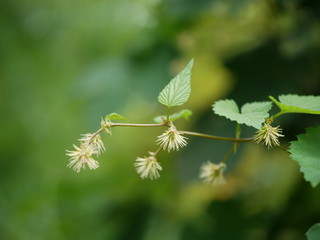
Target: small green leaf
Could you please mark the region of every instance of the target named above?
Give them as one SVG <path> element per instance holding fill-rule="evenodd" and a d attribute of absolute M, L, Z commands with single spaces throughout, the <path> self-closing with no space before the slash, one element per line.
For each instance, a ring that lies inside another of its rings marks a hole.
<path fill-rule="evenodd" d="M 318 223 L 314 225 L 307 231 L 306 235 L 308 240 L 319 240 L 320 238 L 320 223 Z"/>
<path fill-rule="evenodd" d="M 183 118 L 187 120 L 189 120 L 189 118 L 192 114 L 192 111 L 188 109 L 184 109 L 180 111 L 170 115 L 169 118 L 170 121 L 174 121 L 178 119 Z M 158 123 L 162 123 L 164 118 L 165 119 L 168 118 L 164 115 L 160 115 L 162 116 L 158 116 L 154 118 L 154 121 Z"/>
<path fill-rule="evenodd" d="M 166 107 L 170 108 L 174 106 L 178 106 L 183 104 L 188 100 L 191 90 L 190 82 L 191 78 L 191 71 L 193 64 L 193 58 L 188 64 L 175 78 L 171 80 L 167 86 L 162 90 L 158 97 L 158 101 L 162 104 L 168 106 Z"/>
<path fill-rule="evenodd" d="M 310 184 L 314 187 L 319 184 L 320 180 L 320 126 L 313 128 L 308 128 L 305 134 L 301 134 L 297 136 L 298 140 L 291 142 L 289 152 L 290 152 L 290 156 L 293 160 L 297 161 L 300 166 L 300 170 L 304 173 L 304 178 L 308 181 L 312 183 Z"/>
<path fill-rule="evenodd" d="M 105 119 L 108 120 L 125 120 L 127 119 L 122 116 L 116 113 L 112 113 L 107 115 L 106 115 Z"/>
<path fill-rule="evenodd" d="M 240 124 L 243 124 L 259 129 L 261 128 L 261 124 L 265 121 L 265 118 L 269 117 L 268 111 L 272 108 L 272 102 L 259 102 L 247 103 L 243 105 L 240 112 L 238 107 L 235 101 L 227 99 L 225 100 L 220 100 L 216 102 L 212 105 L 214 113 L 218 115 L 223 116 L 227 118 Z"/>
<path fill-rule="evenodd" d="M 269 97 L 280 109 L 282 113 L 297 113 L 316 114 L 320 114 L 320 96 L 301 96 L 289 94 L 290 95 L 280 95 L 279 97 L 279 101 L 278 101 L 270 95 Z"/>

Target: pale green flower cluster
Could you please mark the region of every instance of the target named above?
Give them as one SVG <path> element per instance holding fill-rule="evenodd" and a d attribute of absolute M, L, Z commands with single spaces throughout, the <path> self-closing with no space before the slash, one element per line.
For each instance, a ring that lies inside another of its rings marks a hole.
<path fill-rule="evenodd" d="M 142 179 L 148 178 L 152 180 L 160 177 L 160 172 L 162 168 L 156 157 L 161 150 L 176 151 L 187 145 L 186 137 L 184 136 L 182 132 L 178 131 L 171 121 L 167 130 L 162 134 L 157 137 L 157 142 L 160 146 L 156 152 L 149 152 L 149 155 L 145 157 L 138 157 L 134 165 L 135 169 Z M 111 134 L 111 132 L 108 128 L 110 127 L 110 122 L 102 120 L 101 125 L 101 129 L 94 133 L 82 134 L 80 140 L 80 146 L 73 145 L 76 150 L 70 151 L 68 149 L 66 154 L 70 157 L 70 161 L 67 166 L 73 168 L 77 173 L 83 168 L 85 169 L 87 165 L 90 170 L 99 168 L 99 162 L 94 159 L 93 155 L 99 156 L 103 152 L 106 150 L 105 146 L 101 139 L 99 133 L 104 132 Z M 215 164 L 207 161 L 201 168 L 200 178 L 204 179 L 204 181 L 212 184 L 217 185 L 225 183 L 223 173 L 226 167 L 225 163 Z"/>
<path fill-rule="evenodd" d="M 272 127 L 267 121 L 262 127 L 261 129 L 257 131 L 255 137 L 254 135 L 254 140 L 256 143 L 260 143 L 261 142 L 267 146 L 269 148 L 273 147 L 274 146 L 279 146 L 280 144 L 279 137 L 284 137 L 284 135 L 280 133 L 282 133 L 282 129 L 279 128 L 279 126 L 275 127 Z"/>
<path fill-rule="evenodd" d="M 68 165 L 66 166 L 70 167 L 74 167 L 73 168 L 76 172 L 80 172 L 81 168 L 85 169 L 86 165 L 91 169 L 97 169 L 99 166 L 99 162 L 98 162 L 91 156 L 95 155 L 99 155 L 103 152 L 105 151 L 105 147 L 103 143 L 99 134 L 93 134 L 89 133 L 87 134 L 83 134 L 81 138 L 79 139 L 80 143 L 80 147 L 73 145 L 75 149 L 76 150 L 70 151 L 68 149 L 66 155 L 70 157 L 70 161 Z"/>
<path fill-rule="evenodd" d="M 226 168 L 226 165 L 223 163 L 222 162 L 218 164 L 210 163 L 212 162 L 208 161 L 202 165 L 200 170 L 200 174 L 199 177 L 202 178 L 205 183 L 208 183 L 214 185 L 221 185 L 226 183 L 225 179 L 223 174 Z"/>
<path fill-rule="evenodd" d="M 152 179 L 156 179 L 160 177 L 159 171 L 163 170 L 162 169 L 155 156 L 155 154 L 150 152 L 150 156 L 142 158 L 138 157 L 136 160 L 136 162 L 134 165 L 136 168 L 137 173 L 139 174 L 142 179 L 149 178 L 152 180 Z"/>
<path fill-rule="evenodd" d="M 94 153 L 94 149 L 93 151 L 92 147 L 82 144 L 81 143 L 80 147 L 73 145 L 75 149 L 76 150 L 72 151 L 67 150 L 67 155 L 70 156 L 70 161 L 68 165 L 66 166 L 70 167 L 74 167 L 73 168 L 76 172 L 80 172 L 81 168 L 85 168 L 85 165 L 88 165 L 89 169 L 95 169 L 99 167 L 99 163 L 91 157 Z"/>
<path fill-rule="evenodd" d="M 187 145 L 186 138 L 176 128 L 171 121 L 169 129 L 164 132 L 164 133 L 157 137 L 157 142 L 160 146 L 159 150 L 155 153 L 149 152 L 150 156 L 142 158 L 138 157 L 135 164 L 136 170 L 142 179 L 148 178 L 152 179 L 156 179 L 160 177 L 159 171 L 163 170 L 156 158 L 158 151 L 162 150 L 168 150 L 169 153 L 172 150 L 178 150 L 183 147 Z"/>
<path fill-rule="evenodd" d="M 100 154 L 106 150 L 104 144 L 101 139 L 100 135 L 98 134 L 95 135 L 90 133 L 86 133 L 88 134 L 82 134 L 82 138 L 79 139 L 79 141 L 85 145 L 90 146 L 94 152 L 95 154 L 99 156 Z"/>
<path fill-rule="evenodd" d="M 177 151 L 186 146 L 187 144 L 187 138 L 183 136 L 186 132 L 178 131 L 175 126 L 170 120 L 163 126 L 168 126 L 168 129 L 158 136 L 156 142 L 161 147 L 155 152 L 149 152 L 149 155 L 144 157 L 137 157 L 134 166 L 137 172 L 142 179 L 158 179 L 162 170 L 161 164 L 157 161 L 157 154 L 162 150 L 173 151 Z M 99 168 L 99 162 L 93 158 L 94 155 L 98 156 L 106 150 L 105 146 L 99 134 L 99 133 L 104 132 L 111 134 L 110 128 L 117 125 L 107 120 L 101 120 L 101 127 L 97 132 L 93 133 L 82 134 L 80 140 L 80 146 L 73 145 L 75 150 L 69 151 L 68 149 L 66 155 L 70 157 L 68 167 L 72 167 L 77 173 L 83 168 L 84 170 L 87 166 L 90 170 Z M 223 174 L 226 167 L 225 163 L 215 164 L 208 162 L 202 165 L 200 171 L 200 177 L 206 182 L 215 185 L 219 185 L 225 183 L 225 180 Z M 119 124 L 124 126 L 128 126 L 128 124 Z M 136 126 L 141 126 L 137 124 Z"/>
<path fill-rule="evenodd" d="M 179 132 L 173 124 L 169 129 L 162 134 L 163 135 L 158 136 L 157 143 L 165 150 L 167 149 L 169 153 L 172 150 L 177 151 L 181 148 L 186 146 L 187 144 L 186 137 L 185 137 L 180 133 Z"/>

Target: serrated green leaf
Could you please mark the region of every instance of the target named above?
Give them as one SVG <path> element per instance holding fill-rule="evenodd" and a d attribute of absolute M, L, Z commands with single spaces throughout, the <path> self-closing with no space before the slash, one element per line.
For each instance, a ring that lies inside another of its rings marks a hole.
<path fill-rule="evenodd" d="M 319 240 L 320 238 L 320 223 L 318 223 L 314 225 L 307 231 L 306 235 L 308 240 Z"/>
<path fill-rule="evenodd" d="M 172 121 L 178 120 L 178 119 L 183 117 L 184 119 L 189 120 L 189 118 L 192 114 L 192 111 L 188 109 L 184 109 L 176 113 L 172 114 L 169 116 L 169 120 Z M 158 116 L 154 118 L 154 121 L 158 123 L 162 123 L 164 118 L 165 119 L 168 118 L 164 115 L 160 115 L 162 116 Z"/>
<path fill-rule="evenodd" d="M 193 58 L 187 65 L 175 78 L 171 80 L 167 86 L 161 91 L 158 97 L 158 100 L 161 104 L 165 105 L 169 108 L 173 107 L 174 106 L 178 106 L 183 104 L 188 100 L 191 90 L 190 82 L 191 78 L 191 71 L 193 64 Z"/>
<path fill-rule="evenodd" d="M 115 113 L 111 113 L 111 114 L 106 115 L 105 119 L 112 120 L 126 120 L 126 118 L 125 118 L 119 114 Z"/>
<path fill-rule="evenodd" d="M 282 113 L 297 113 L 316 114 L 320 114 L 320 96 L 303 96 L 288 94 L 290 95 L 280 95 L 279 97 L 279 101 L 278 101 L 270 95 L 269 97 L 280 109 Z"/>
<path fill-rule="evenodd" d="M 308 181 L 312 183 L 310 184 L 314 187 L 319 184 L 320 180 L 320 126 L 313 128 L 308 128 L 305 134 L 301 134 L 297 136 L 298 140 L 291 142 L 289 151 L 290 153 L 290 157 L 297 162 L 300 166 L 300 170 L 304 173 L 304 178 Z"/>
<path fill-rule="evenodd" d="M 225 100 L 220 100 L 216 102 L 212 105 L 214 113 L 218 115 L 223 116 L 227 118 L 240 124 L 243 124 L 259 129 L 261 128 L 261 124 L 265 121 L 265 118 L 269 117 L 268 111 L 272 108 L 272 102 L 259 102 L 247 103 L 243 105 L 240 112 L 238 107 L 235 101 L 227 99 Z"/>

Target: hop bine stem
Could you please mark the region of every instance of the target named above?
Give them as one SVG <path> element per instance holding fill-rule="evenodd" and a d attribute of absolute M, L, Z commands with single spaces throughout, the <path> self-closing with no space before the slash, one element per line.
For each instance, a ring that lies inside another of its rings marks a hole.
<path fill-rule="evenodd" d="M 162 150 L 162 147 L 160 147 L 156 150 L 157 151 L 152 154 L 155 156 Z"/>
<path fill-rule="evenodd" d="M 155 124 L 143 124 L 127 123 L 115 123 L 111 122 L 110 125 L 110 127 L 116 127 L 120 126 L 125 127 L 157 127 L 168 126 L 169 122 L 170 121 L 164 121 L 163 123 Z"/>
<path fill-rule="evenodd" d="M 218 140 L 236 142 L 249 142 L 253 141 L 253 138 L 235 138 L 223 137 L 212 135 L 195 132 L 185 131 L 179 131 L 180 134 L 188 135 L 193 136 L 211 139 Z M 161 127 L 165 126 L 169 127 L 171 123 L 171 121 L 164 121 L 163 123 L 155 124 L 146 124 L 126 123 L 116 123 L 110 122 L 110 128 L 113 127 Z"/>
<path fill-rule="evenodd" d="M 227 141 L 236 142 L 252 142 L 253 140 L 253 138 L 235 138 L 223 137 L 212 135 L 200 133 L 194 132 L 184 131 L 180 131 L 181 135 L 182 134 L 193 136 L 205 138 L 217 140 Z"/>
<path fill-rule="evenodd" d="M 240 143 L 234 143 L 227 153 L 225 155 L 222 161 L 220 162 L 225 163 L 229 156 L 239 147 Z"/>
<path fill-rule="evenodd" d="M 66 152 L 70 159 L 68 166 L 73 168 L 76 172 L 78 172 L 87 165 L 91 169 L 95 169 L 99 167 L 99 163 L 91 157 L 94 155 L 100 155 L 100 153 L 105 151 L 105 147 L 101 140 L 100 135 L 101 132 L 105 132 L 111 135 L 111 127 L 166 127 L 168 128 L 162 135 L 158 136 L 157 143 L 161 146 L 154 152 L 149 152 L 149 156 L 141 158 L 137 158 L 135 165 L 137 171 L 142 178 L 149 178 L 154 179 L 160 176 L 159 172 L 162 168 L 156 158 L 156 155 L 162 150 L 178 150 L 187 145 L 186 138 L 184 135 L 199 137 L 216 140 L 233 142 L 234 144 L 225 156 L 221 164 L 223 164 L 232 152 L 236 150 L 240 143 L 247 142 L 257 141 L 257 135 L 253 138 L 240 138 L 238 133 L 235 138 L 224 137 L 189 131 L 178 131 L 172 121 L 164 119 L 162 123 L 114 123 L 109 120 L 102 119 L 101 124 L 101 128 L 92 134 L 83 134 L 79 140 L 81 144 L 80 147 L 74 145 L 75 150 Z M 277 137 L 284 136 L 280 134 L 281 130 L 278 127 L 274 128 L 272 133 Z M 276 146 L 286 151 L 280 144 L 277 139 L 274 141 Z M 259 136 L 259 140 L 265 136 Z M 226 167 L 221 167 L 220 171 Z M 208 169 L 212 167 L 208 165 Z M 272 138 L 268 143 L 274 139 Z"/>
<path fill-rule="evenodd" d="M 278 148 L 282 150 L 287 153 L 290 153 L 287 148 L 280 145 L 279 146 L 275 146 Z"/>

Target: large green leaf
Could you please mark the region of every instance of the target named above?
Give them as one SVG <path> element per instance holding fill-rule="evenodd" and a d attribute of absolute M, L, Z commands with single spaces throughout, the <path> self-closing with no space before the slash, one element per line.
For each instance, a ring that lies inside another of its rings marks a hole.
<path fill-rule="evenodd" d="M 320 238 L 320 223 L 318 223 L 314 225 L 307 231 L 306 235 L 308 240 L 319 240 Z"/>
<path fill-rule="evenodd" d="M 190 82 L 191 78 L 191 71 L 193 64 L 193 58 L 184 69 L 173 79 L 170 82 L 161 92 L 158 97 L 158 101 L 162 104 L 168 106 L 166 107 L 170 108 L 174 106 L 178 106 L 183 104 L 188 100 L 191 90 Z"/>
<path fill-rule="evenodd" d="M 289 94 L 290 95 L 280 95 L 279 97 L 279 101 L 278 101 L 270 95 L 269 97 L 280 109 L 282 113 L 297 113 L 316 114 L 320 114 L 320 96 L 301 96 Z"/>
<path fill-rule="evenodd" d="M 240 112 L 238 107 L 235 101 L 227 99 L 225 100 L 219 100 L 212 105 L 214 113 L 227 118 L 240 124 L 243 124 L 259 129 L 261 128 L 261 123 L 265 122 L 265 118 L 269 117 L 268 111 L 272 108 L 272 102 L 259 102 L 247 103 L 243 105 Z"/>
<path fill-rule="evenodd" d="M 297 136 L 298 140 L 292 141 L 290 147 L 289 152 L 291 153 L 290 156 L 293 160 L 297 161 L 300 166 L 301 172 L 305 173 L 304 174 L 304 178 L 308 181 L 310 181 L 312 186 L 315 187 L 320 181 L 320 126 L 313 128 L 308 128 L 305 134 L 301 134 Z"/>
<path fill-rule="evenodd" d="M 187 120 L 189 120 L 189 118 L 192 114 L 192 111 L 188 109 L 184 109 L 180 111 L 172 114 L 169 116 L 169 120 L 172 121 L 179 120 L 177 119 L 183 118 Z M 158 123 L 162 123 L 164 118 L 165 119 L 168 117 L 164 115 L 160 115 L 162 116 L 158 116 L 154 118 L 154 121 Z"/>

